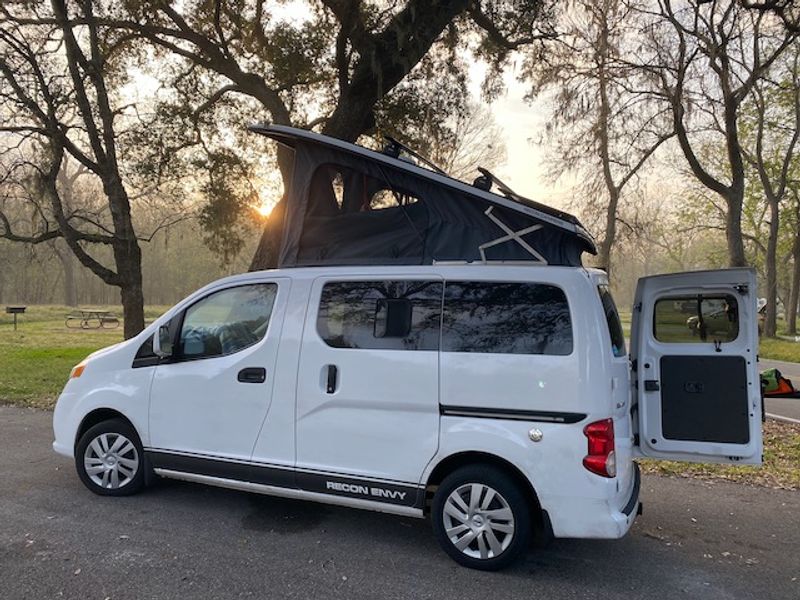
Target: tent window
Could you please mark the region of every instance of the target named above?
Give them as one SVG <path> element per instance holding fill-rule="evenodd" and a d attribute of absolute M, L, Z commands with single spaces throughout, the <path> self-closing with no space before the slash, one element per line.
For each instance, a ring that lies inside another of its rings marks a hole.
<path fill-rule="evenodd" d="M 331 185 L 334 196 L 336 200 L 336 203 L 340 210 L 343 206 L 344 194 L 344 182 L 342 174 L 337 171 L 333 171 L 331 179 Z"/>
<path fill-rule="evenodd" d="M 404 190 L 392 186 L 386 180 L 377 178 L 348 167 L 332 164 L 324 164 L 317 168 L 311 180 L 309 210 L 310 216 L 333 216 L 337 214 L 376 210 L 408 205 L 418 201 L 418 198 Z"/>

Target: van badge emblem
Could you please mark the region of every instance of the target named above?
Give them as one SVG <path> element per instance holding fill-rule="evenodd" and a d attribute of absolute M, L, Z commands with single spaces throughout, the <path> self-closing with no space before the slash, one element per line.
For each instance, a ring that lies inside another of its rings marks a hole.
<path fill-rule="evenodd" d="M 529 436 L 530 440 L 534 442 L 538 442 L 542 440 L 543 436 L 543 432 L 539 429 L 538 428 L 534 428 L 529 431 Z"/>

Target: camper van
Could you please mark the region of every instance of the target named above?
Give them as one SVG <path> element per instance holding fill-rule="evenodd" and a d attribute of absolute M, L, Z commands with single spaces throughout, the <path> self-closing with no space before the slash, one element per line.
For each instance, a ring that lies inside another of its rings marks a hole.
<path fill-rule="evenodd" d="M 73 458 L 81 481 L 94 493 L 109 496 L 133 495 L 161 476 L 264 494 L 429 519 L 444 552 L 466 567 L 490 570 L 502 568 L 525 554 L 536 538 L 622 538 L 641 511 L 638 457 L 696 462 L 760 464 L 762 449 L 755 273 L 749 268 L 673 274 L 641 278 L 634 298 L 629 349 L 604 271 L 581 265 L 581 253 L 594 251 L 591 239 L 575 218 L 514 195 L 486 172 L 471 186 L 391 151 L 380 153 L 304 131 L 274 126 L 258 128 L 294 154 L 294 175 L 283 213 L 277 268 L 221 279 L 188 296 L 133 339 L 90 355 L 73 370 L 54 411 L 55 452 Z M 703 317 L 725 304 L 725 318 L 707 328 Z M 698 320 L 687 328 L 688 305 Z"/>

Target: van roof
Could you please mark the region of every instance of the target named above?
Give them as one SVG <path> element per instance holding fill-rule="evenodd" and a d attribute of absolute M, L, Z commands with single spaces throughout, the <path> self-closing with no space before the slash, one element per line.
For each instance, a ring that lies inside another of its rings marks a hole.
<path fill-rule="evenodd" d="M 438 275 L 447 278 L 469 278 L 497 280 L 535 279 L 543 276 L 549 279 L 560 276 L 573 278 L 576 274 L 594 279 L 605 276 L 605 272 L 598 269 L 568 266 L 548 267 L 531 263 L 443 263 L 431 265 L 320 266 L 262 270 L 232 275 L 212 282 L 206 288 L 233 283 L 244 283 L 270 277 L 296 279 L 311 279 L 327 276 L 338 277 L 342 276 L 361 277 L 421 277 L 429 275 Z"/>

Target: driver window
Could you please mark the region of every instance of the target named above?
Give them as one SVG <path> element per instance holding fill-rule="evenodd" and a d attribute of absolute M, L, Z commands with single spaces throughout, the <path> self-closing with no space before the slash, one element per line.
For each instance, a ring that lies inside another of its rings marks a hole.
<path fill-rule="evenodd" d="M 260 341 L 266 334 L 277 290 L 277 284 L 270 283 L 249 285 L 226 289 L 207 296 L 187 309 L 180 332 L 179 355 L 181 359 L 194 359 L 226 355 L 237 352 Z"/>

